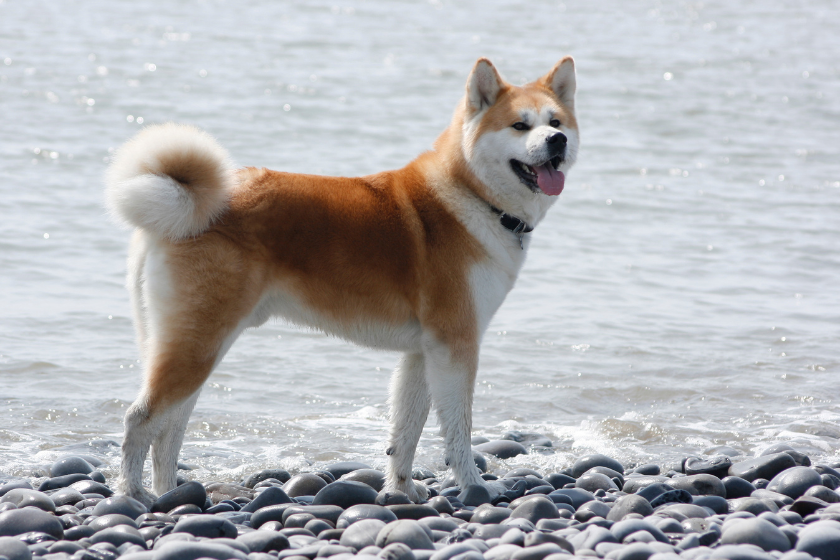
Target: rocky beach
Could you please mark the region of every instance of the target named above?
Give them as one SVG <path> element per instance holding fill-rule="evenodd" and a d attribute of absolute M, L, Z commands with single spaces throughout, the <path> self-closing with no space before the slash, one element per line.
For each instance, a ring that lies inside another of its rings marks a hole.
<path fill-rule="evenodd" d="M 200 560 L 313 560 L 317 558 L 379 560 L 562 560 L 578 558 L 617 560 L 778 560 L 840 559 L 840 464 L 817 461 L 785 444 L 776 444 L 749 458 L 725 446 L 669 464 L 626 465 L 603 454 L 584 455 L 556 473 L 521 467 L 501 472 L 487 472 L 488 458 L 505 459 L 551 448 L 551 441 L 540 434 L 509 433 L 501 440 L 473 439 L 476 464 L 494 496 L 488 503 L 486 492 L 458 488 L 452 477 L 417 466 L 412 477 L 428 489 L 429 501 L 413 505 L 403 493 L 383 491 L 385 473 L 358 461 L 335 462 L 309 472 L 292 473 L 282 468 L 261 470 L 236 481 L 190 481 L 190 465 L 180 464 L 179 487 L 161 496 L 149 507 L 131 498 L 115 494 L 113 483 L 102 473 L 109 465 L 93 454 L 68 455 L 54 462 L 41 476 L 0 479 L 0 560 Z"/>

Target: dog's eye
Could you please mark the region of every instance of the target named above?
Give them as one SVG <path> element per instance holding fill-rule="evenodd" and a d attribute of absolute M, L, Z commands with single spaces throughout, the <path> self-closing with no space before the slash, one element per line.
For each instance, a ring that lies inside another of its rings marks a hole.
<path fill-rule="evenodd" d="M 518 122 L 512 125 L 512 127 L 516 130 L 520 131 L 529 130 L 530 128 L 526 123 L 522 122 Z"/>
<path fill-rule="evenodd" d="M 560 121 L 556 119 L 552 119 L 549 123 L 549 125 L 553 128 L 557 128 L 561 125 Z"/>

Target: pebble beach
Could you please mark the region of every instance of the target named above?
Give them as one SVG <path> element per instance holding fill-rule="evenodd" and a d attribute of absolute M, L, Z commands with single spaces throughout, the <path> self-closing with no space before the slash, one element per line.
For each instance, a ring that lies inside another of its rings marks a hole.
<path fill-rule="evenodd" d="M 412 478 L 429 490 L 427 502 L 412 504 L 404 493 L 383 491 L 385 474 L 360 461 L 333 462 L 310 472 L 292 473 L 283 468 L 257 470 L 239 481 L 190 481 L 191 466 L 180 463 L 179 485 L 149 506 L 117 493 L 102 471 L 109 465 L 92 454 L 69 455 L 56 460 L 43 475 L 0 480 L 0 560 L 201 560 L 309 560 L 320 558 L 347 560 L 555 560 L 603 558 L 609 560 L 807 560 L 840 559 L 840 463 L 823 464 L 786 444 L 776 444 L 749 458 L 724 445 L 703 456 L 689 456 L 671 464 L 626 465 L 604 454 L 587 454 L 555 473 L 520 467 L 502 472 L 487 472 L 488 457 L 503 460 L 551 448 L 553 442 L 540 434 L 513 432 L 498 440 L 473 437 L 474 458 L 493 496 L 489 503 L 482 494 L 459 488 L 451 476 L 416 466 Z"/>

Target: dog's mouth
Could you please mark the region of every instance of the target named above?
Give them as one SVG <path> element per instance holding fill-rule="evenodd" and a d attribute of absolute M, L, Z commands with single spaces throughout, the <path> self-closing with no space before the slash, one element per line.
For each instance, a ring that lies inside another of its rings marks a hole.
<path fill-rule="evenodd" d="M 562 162 L 562 158 L 558 155 L 543 163 L 535 166 L 532 166 L 515 159 L 509 161 L 514 172 L 525 185 L 534 192 L 541 191 L 547 195 L 552 196 L 558 195 L 563 191 L 565 180 L 564 174 L 558 168 Z"/>

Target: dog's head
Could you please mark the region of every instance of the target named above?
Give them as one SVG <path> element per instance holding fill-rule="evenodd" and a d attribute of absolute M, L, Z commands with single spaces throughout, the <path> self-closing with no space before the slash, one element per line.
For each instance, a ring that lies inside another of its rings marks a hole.
<path fill-rule="evenodd" d="M 477 61 L 468 80 L 462 108 L 461 150 L 470 170 L 485 187 L 488 202 L 533 224 L 539 221 L 564 188 L 565 175 L 576 159 L 579 139 L 574 107 L 576 84 L 574 62 L 571 57 L 565 57 L 540 79 L 520 87 L 507 83 L 489 60 L 481 58 Z"/>

